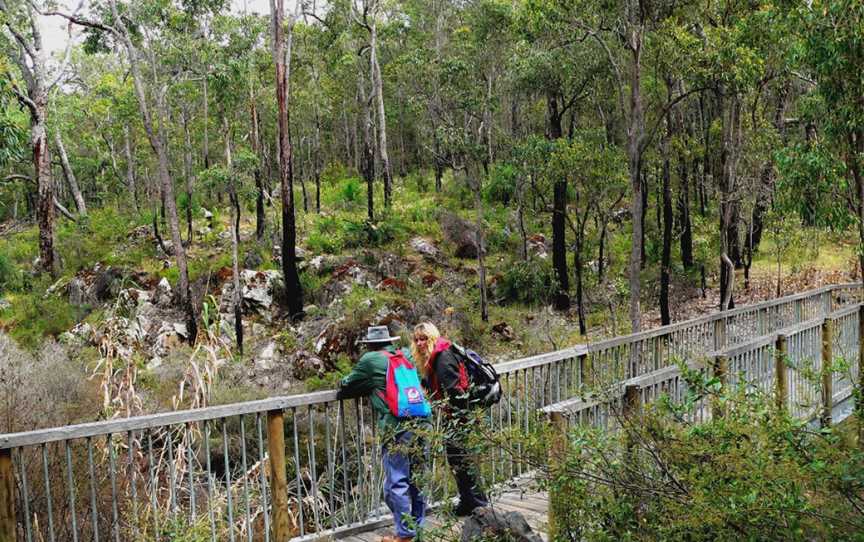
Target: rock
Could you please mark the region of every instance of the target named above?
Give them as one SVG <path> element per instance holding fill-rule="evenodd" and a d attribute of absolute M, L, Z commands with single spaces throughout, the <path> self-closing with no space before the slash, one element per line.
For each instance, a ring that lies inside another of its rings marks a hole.
<path fill-rule="evenodd" d="M 306 351 L 301 350 L 296 352 L 289 357 L 289 361 L 293 369 L 293 375 L 295 379 L 304 380 L 312 376 L 323 376 L 325 369 L 324 362 L 319 358 Z"/>
<path fill-rule="evenodd" d="M 129 233 L 129 237 L 133 239 L 148 239 L 151 235 L 151 227 L 148 225 L 141 225 L 132 229 Z"/>
<path fill-rule="evenodd" d="M 98 270 L 93 283 L 91 290 L 97 300 L 102 301 L 115 298 L 119 294 L 123 273 L 121 270 L 110 267 L 104 270 Z"/>
<path fill-rule="evenodd" d="M 174 332 L 179 336 L 183 338 L 188 338 L 188 333 L 187 328 L 185 323 L 174 323 L 173 326 Z"/>
<path fill-rule="evenodd" d="M 274 368 L 277 359 L 277 355 L 276 351 L 277 347 L 276 342 L 270 341 L 255 355 L 254 366 L 257 371 L 268 371 Z"/>
<path fill-rule="evenodd" d="M 171 286 L 167 279 L 163 277 L 157 285 L 153 297 L 154 303 L 162 307 L 171 305 L 173 295 Z"/>
<path fill-rule="evenodd" d="M 3 311 L 8 309 L 12 307 L 12 304 L 8 300 L 0 298 L 0 311 Z"/>
<path fill-rule="evenodd" d="M 256 322 L 251 324 L 251 337 L 254 338 L 263 336 L 266 332 L 266 328 L 262 325 Z"/>
<path fill-rule="evenodd" d="M 544 259 L 548 257 L 548 250 L 546 238 L 543 234 L 538 233 L 527 237 L 527 247 L 530 254 L 539 258 Z"/>
<path fill-rule="evenodd" d="M 309 262 L 309 268 L 316 272 L 320 272 L 322 270 L 324 263 L 324 255 L 319 255 L 312 258 Z"/>
<path fill-rule="evenodd" d="M 172 350 L 180 346 L 182 340 L 176 329 L 177 324 L 168 322 L 162 322 L 157 332 L 155 341 L 154 350 L 157 355 L 166 355 Z"/>
<path fill-rule="evenodd" d="M 428 259 L 433 260 L 437 259 L 440 254 L 440 250 L 429 241 L 421 237 L 416 237 L 410 240 L 410 245 L 414 250 Z"/>
<path fill-rule="evenodd" d="M 542 542 L 541 536 L 533 532 L 522 514 L 514 511 L 504 513 L 491 507 L 477 508 L 473 513 L 464 523 L 461 538 L 461 542 L 471 542 L 475 540 L 507 540 L 513 542 Z"/>
<path fill-rule="evenodd" d="M 476 258 L 478 254 L 478 247 L 477 243 L 476 230 L 473 224 L 453 213 L 447 212 L 442 212 L 439 221 L 446 240 L 456 246 L 455 255 L 460 258 Z"/>
<path fill-rule="evenodd" d="M 207 209 L 202 207 L 202 213 L 204 218 L 209 220 L 213 218 L 214 215 Z"/>
<path fill-rule="evenodd" d="M 402 291 L 406 290 L 407 286 L 405 282 L 395 278 L 389 277 L 384 279 L 376 285 L 376 289 L 381 290 L 387 290 Z"/>
<path fill-rule="evenodd" d="M 160 246 L 157 242 L 157 247 L 161 253 L 167 256 L 172 256 L 174 252 L 173 247 L 173 242 L 169 239 L 164 239 Z M 162 249 L 164 245 L 164 250 Z"/>
<path fill-rule="evenodd" d="M 500 335 L 503 340 L 507 341 L 511 341 L 515 339 L 515 334 L 513 329 L 505 322 L 501 322 L 492 326 L 492 331 Z"/>
<path fill-rule="evenodd" d="M 440 281 L 440 277 L 439 277 L 432 272 L 428 272 L 422 277 L 422 281 L 425 286 L 429 287 Z"/>
<path fill-rule="evenodd" d="M 79 307 L 89 303 L 87 295 L 87 286 L 83 279 L 75 276 L 69 283 L 67 288 L 69 303 L 74 306 Z"/>
<path fill-rule="evenodd" d="M 154 370 L 160 367 L 163 363 L 162 357 L 158 356 L 154 356 L 147 362 L 146 367 L 147 370 Z"/>
<path fill-rule="evenodd" d="M 318 308 L 315 304 L 310 304 L 303 307 L 303 312 L 308 316 L 314 315 L 314 314 L 318 312 Z"/>
<path fill-rule="evenodd" d="M 251 250 L 246 253 L 243 262 L 244 267 L 250 269 L 256 269 L 263 264 L 263 260 L 257 251 Z"/>
<path fill-rule="evenodd" d="M 281 281 L 281 276 L 279 272 L 274 270 L 260 271 L 245 269 L 240 273 L 240 280 L 242 291 L 242 302 L 244 314 L 250 314 L 254 313 L 263 314 L 267 317 L 271 316 L 269 310 L 273 304 L 275 288 Z M 227 313 L 233 313 L 233 281 L 227 280 L 222 288 L 220 312 Z"/>

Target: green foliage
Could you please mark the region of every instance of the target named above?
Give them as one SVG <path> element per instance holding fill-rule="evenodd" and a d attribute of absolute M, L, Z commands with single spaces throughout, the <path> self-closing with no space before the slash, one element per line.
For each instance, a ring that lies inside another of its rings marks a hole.
<path fill-rule="evenodd" d="M 11 308 L 0 314 L 0 328 L 10 329 L 9 335 L 25 348 L 34 349 L 44 343 L 46 337 L 56 336 L 74 326 L 85 314 L 83 309 L 72 306 L 65 297 L 34 295 L 18 295 L 10 297 Z"/>
<path fill-rule="evenodd" d="M 488 181 L 484 185 L 484 196 L 487 201 L 494 202 L 499 202 L 506 206 L 515 196 L 517 185 L 519 172 L 517 168 L 510 164 L 505 163 L 503 164 L 497 164 L 491 168 Z"/>
<path fill-rule="evenodd" d="M 336 359 L 334 370 L 326 373 L 321 377 L 314 375 L 306 380 L 307 391 L 315 391 L 327 389 L 334 389 L 338 387 L 339 381 L 351 371 L 353 364 L 351 359 L 345 354 L 339 354 Z"/>
<path fill-rule="evenodd" d="M 498 291 L 501 297 L 508 301 L 528 304 L 545 303 L 550 300 L 555 282 L 554 270 L 548 260 L 534 260 L 529 262 L 517 261 L 507 266 L 498 285 Z"/>
<path fill-rule="evenodd" d="M 804 423 L 774 409 L 771 397 L 741 388 L 722 392 L 717 378 L 702 377 L 697 371 L 683 371 L 690 391 L 680 401 L 662 400 L 643 411 L 634 423 L 626 423 L 617 434 L 577 424 L 569 436 L 570 449 L 565 461 L 551 472 L 550 489 L 556 496 L 556 540 L 686 540 L 691 541 L 738 540 L 861 540 L 864 518 L 860 510 L 861 488 L 864 483 L 864 455 L 833 429 L 814 432 Z M 724 407 L 726 414 L 695 425 L 687 421 L 703 401 Z"/>
<path fill-rule="evenodd" d="M 20 287 L 21 281 L 21 273 L 12 261 L 10 261 L 9 257 L 2 253 L 0 253 L 0 295 L 2 295 L 5 291 L 14 290 Z"/>

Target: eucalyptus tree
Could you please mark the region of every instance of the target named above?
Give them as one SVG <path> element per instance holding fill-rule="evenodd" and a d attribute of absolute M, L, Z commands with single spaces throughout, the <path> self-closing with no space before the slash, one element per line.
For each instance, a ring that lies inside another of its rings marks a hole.
<path fill-rule="evenodd" d="M 297 268 L 295 211 L 293 185 L 293 160 L 290 136 L 290 121 L 288 103 L 288 86 L 290 70 L 286 64 L 286 59 L 290 59 L 291 32 L 293 25 L 293 21 L 288 24 L 288 51 L 286 55 L 286 42 L 284 34 L 284 0 L 270 0 L 272 27 L 272 42 L 275 73 L 276 98 L 278 109 L 278 150 L 282 207 L 282 266 L 286 292 L 286 301 L 289 313 L 295 319 L 303 316 L 303 294 Z"/>
<path fill-rule="evenodd" d="M 68 45 L 65 64 L 53 74 L 48 62 L 48 55 L 38 19 L 39 3 L 19 0 L 0 0 L 0 21 L 5 38 L 0 42 L 9 58 L 13 58 L 23 82 L 7 68 L 0 73 L 19 102 L 28 111 L 30 119 L 30 148 L 32 155 L 34 175 L 33 180 L 37 188 L 37 203 L 39 227 L 40 268 L 54 275 L 58 271 L 55 259 L 54 234 L 54 183 L 51 172 L 48 144 L 48 132 L 49 94 L 62 78 L 68 56 Z"/>

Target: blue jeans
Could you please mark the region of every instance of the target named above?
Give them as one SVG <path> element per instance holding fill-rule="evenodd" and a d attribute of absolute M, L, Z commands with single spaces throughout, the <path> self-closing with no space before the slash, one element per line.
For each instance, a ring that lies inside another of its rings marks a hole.
<path fill-rule="evenodd" d="M 417 534 L 415 528 L 422 526 L 425 518 L 426 506 L 426 501 L 420 490 L 412 480 L 412 461 L 415 471 L 419 471 L 420 454 L 406 453 L 409 446 L 417 444 L 414 435 L 409 431 L 403 431 L 395 436 L 392 442 L 382 447 L 382 455 L 385 478 L 383 487 L 386 504 L 393 514 L 396 535 L 401 537 L 412 538 Z M 406 449 L 398 449 L 392 452 L 387 449 L 397 447 Z"/>

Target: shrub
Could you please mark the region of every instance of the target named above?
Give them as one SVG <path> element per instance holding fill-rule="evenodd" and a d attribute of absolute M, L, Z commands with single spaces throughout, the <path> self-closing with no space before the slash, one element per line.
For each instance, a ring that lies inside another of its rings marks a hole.
<path fill-rule="evenodd" d="M 664 398 L 624 423 L 617 433 L 576 425 L 569 438 L 571 448 L 564 462 L 550 473 L 551 490 L 560 497 L 554 499 L 556 540 L 685 540 L 689 541 L 740 540 L 861 540 L 864 524 L 861 489 L 864 485 L 864 455 L 836 427 L 815 432 L 805 423 L 773 408 L 772 397 L 742 389 L 719 393 L 718 381 L 684 370 L 689 390 L 679 403 Z M 690 422 L 701 399 L 724 405 L 726 414 L 698 424 Z M 537 447 L 538 456 L 547 450 Z"/>
<path fill-rule="evenodd" d="M 20 281 L 21 277 L 20 272 L 5 254 L 0 253 L 0 296 L 4 291 L 15 290 L 20 286 Z"/>
<path fill-rule="evenodd" d="M 346 220 L 343 224 L 345 247 L 351 248 L 362 247 L 379 247 L 395 240 L 404 232 L 404 227 L 400 219 L 394 216 L 390 216 L 386 218 L 372 223 L 365 221 L 358 221 Z"/>
<path fill-rule="evenodd" d="M 534 260 L 529 262 L 518 261 L 508 266 L 498 284 L 498 294 L 507 301 L 531 304 L 548 302 L 551 298 L 553 286 L 557 282 L 550 261 L 544 260 Z"/>
<path fill-rule="evenodd" d="M 497 164 L 492 167 L 489 177 L 483 188 L 484 196 L 487 201 L 494 202 L 499 202 L 506 205 L 515 197 L 518 178 L 519 173 L 517 168 L 510 164 Z"/>

